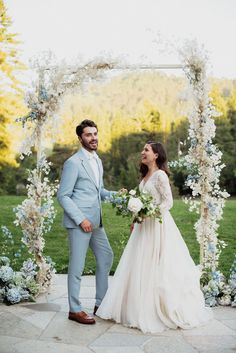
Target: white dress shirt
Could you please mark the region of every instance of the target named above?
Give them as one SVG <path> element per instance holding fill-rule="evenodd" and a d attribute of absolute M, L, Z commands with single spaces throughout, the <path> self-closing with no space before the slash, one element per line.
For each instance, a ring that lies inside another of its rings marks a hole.
<path fill-rule="evenodd" d="M 95 177 L 96 185 L 99 186 L 99 173 L 98 160 L 98 156 L 95 151 L 91 152 L 87 151 L 86 149 L 82 147 L 83 151 L 86 156 L 93 171 Z"/>

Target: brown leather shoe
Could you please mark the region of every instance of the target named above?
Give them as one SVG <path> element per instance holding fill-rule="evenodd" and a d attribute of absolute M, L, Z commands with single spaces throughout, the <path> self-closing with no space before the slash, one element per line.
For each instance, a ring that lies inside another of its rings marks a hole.
<path fill-rule="evenodd" d="M 69 312 L 68 320 L 72 320 L 82 324 L 95 324 L 96 322 L 93 317 L 89 316 L 88 314 L 83 311 L 79 311 L 81 312 Z"/>
<path fill-rule="evenodd" d="M 93 316 L 94 314 L 95 316 L 98 309 L 100 307 L 95 305 L 93 313 Z"/>

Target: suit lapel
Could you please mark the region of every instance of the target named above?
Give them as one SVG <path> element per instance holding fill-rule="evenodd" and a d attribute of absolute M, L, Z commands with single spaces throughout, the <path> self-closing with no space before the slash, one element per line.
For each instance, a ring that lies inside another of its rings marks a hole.
<path fill-rule="evenodd" d="M 98 163 L 99 173 L 99 188 L 101 188 L 102 178 L 102 163 L 100 159 L 101 158 L 98 158 L 97 163 Z"/>
<path fill-rule="evenodd" d="M 90 165 L 89 161 L 84 154 L 82 148 L 78 153 L 78 155 L 82 162 L 82 166 L 83 166 L 87 174 L 92 181 L 95 185 L 98 190 L 98 185 L 96 183 L 95 176 L 93 171 Z M 99 172 L 100 174 L 100 171 Z"/>

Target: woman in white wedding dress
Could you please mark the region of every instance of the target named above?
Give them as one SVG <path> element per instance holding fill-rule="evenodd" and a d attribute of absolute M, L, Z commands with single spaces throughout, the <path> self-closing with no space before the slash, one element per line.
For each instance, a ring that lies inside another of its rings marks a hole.
<path fill-rule="evenodd" d="M 113 278 L 106 294 L 95 315 L 105 319 L 111 319 L 126 326 L 138 328 L 144 332 L 157 333 L 169 328 L 174 329 L 178 328 L 189 329 L 206 323 L 212 316 L 211 309 L 205 307 L 204 298 L 200 288 L 200 274 L 190 255 L 186 245 L 169 211 L 173 204 L 172 195 L 168 177 L 166 153 L 161 143 L 148 142 L 141 153 L 142 159 L 140 169 L 142 180 L 139 186 L 140 190 L 149 192 L 160 206 L 162 217 L 162 223 L 153 218 L 147 218 L 140 224 L 135 223 L 132 233 L 123 253 Z"/>

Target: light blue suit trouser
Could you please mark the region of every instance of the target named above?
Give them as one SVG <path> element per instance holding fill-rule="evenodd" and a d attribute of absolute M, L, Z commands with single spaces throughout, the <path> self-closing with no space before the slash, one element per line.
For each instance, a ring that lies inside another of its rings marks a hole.
<path fill-rule="evenodd" d="M 89 245 L 92 250 L 96 259 L 96 300 L 95 305 L 99 306 L 106 293 L 108 286 L 108 278 L 113 260 L 113 253 L 105 232 L 103 226 L 95 229 L 90 233 L 86 233 L 80 228 L 67 229 L 69 234 L 69 246 L 70 254 L 68 274 L 68 291 L 69 307 L 71 312 L 78 312 L 82 310 L 81 303 L 79 299 L 80 292 L 81 278 L 84 268 L 86 255 Z"/>

